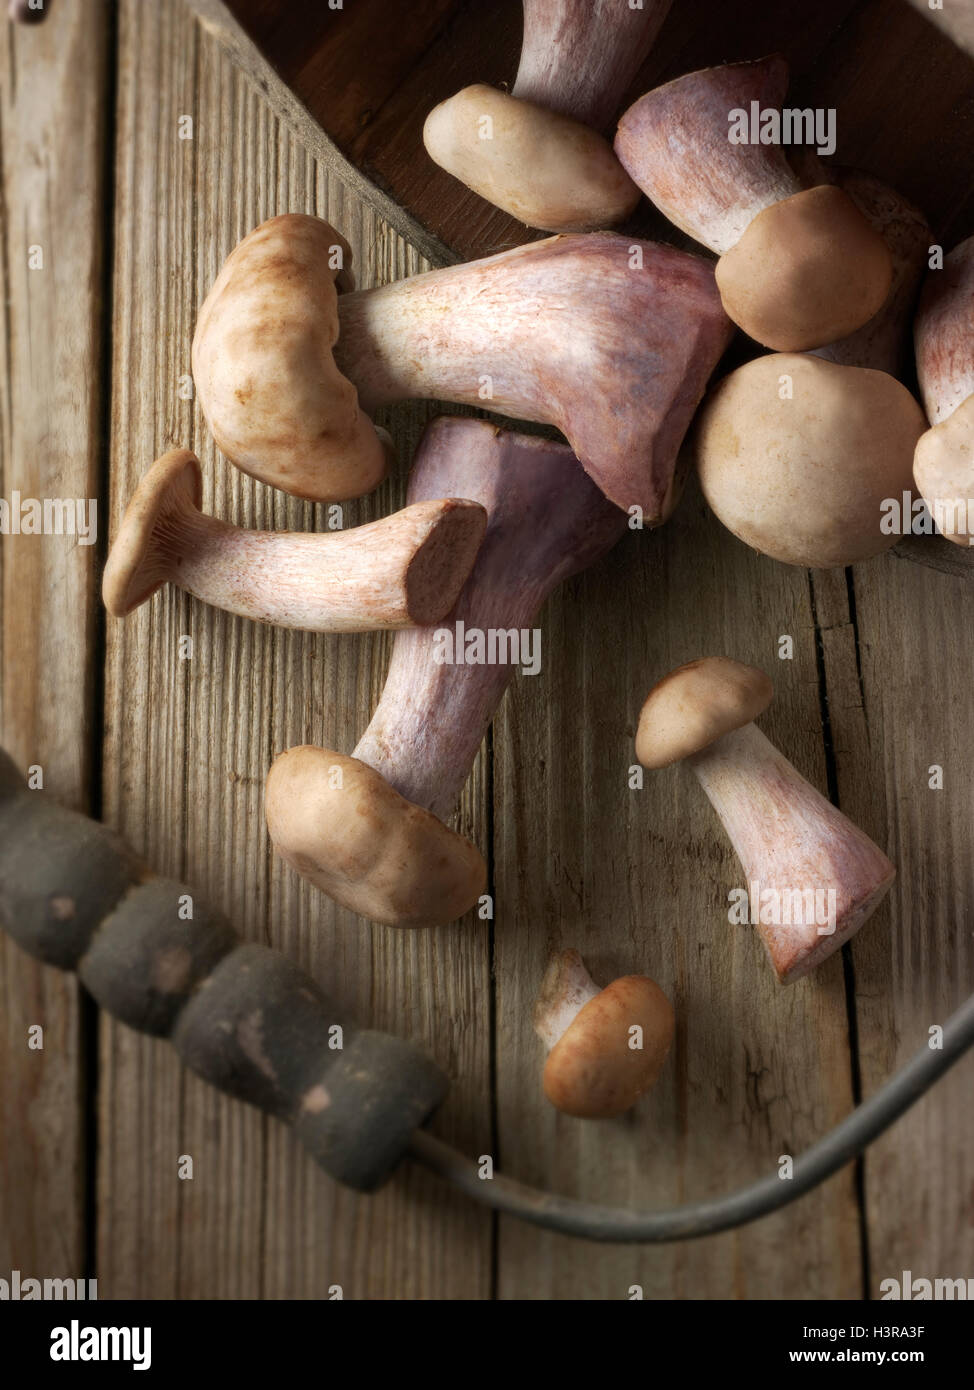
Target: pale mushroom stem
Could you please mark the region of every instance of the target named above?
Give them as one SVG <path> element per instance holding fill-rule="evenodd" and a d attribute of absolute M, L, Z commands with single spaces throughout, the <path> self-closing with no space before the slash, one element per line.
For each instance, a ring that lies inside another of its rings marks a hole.
<path fill-rule="evenodd" d="M 545 971 L 534 1008 L 533 1021 L 535 1031 L 549 1052 L 565 1033 L 582 1008 L 603 991 L 594 983 L 577 949 L 567 949 L 554 956 Z"/>
<path fill-rule="evenodd" d="M 803 976 L 856 932 L 883 897 L 895 876 L 895 868 L 879 848 L 803 778 L 753 723 L 725 735 L 687 759 L 721 820 L 744 869 L 749 893 L 756 892 L 760 900 L 751 904 L 752 913 L 780 919 L 755 923 L 779 978 L 788 982 Z M 798 916 L 798 922 L 781 920 Z"/>
<path fill-rule="evenodd" d="M 443 417 L 429 426 L 416 456 L 408 494 L 411 503 L 440 494 L 443 487 L 482 504 L 488 513 L 487 531 L 475 564 L 451 613 L 437 626 L 398 632 L 381 701 L 353 756 L 377 770 L 403 797 L 443 818 L 452 814 L 493 715 L 517 667 L 543 659 L 536 622 L 540 608 L 557 584 L 604 556 L 626 529 L 626 516 L 604 498 L 566 445 L 500 430 L 485 421 Z"/>
<path fill-rule="evenodd" d="M 289 628 L 338 632 L 395 628 L 438 619 L 470 569 L 482 524 L 482 512 L 464 501 L 440 498 L 406 509 L 374 523 L 342 531 L 319 533 L 264 532 L 239 528 L 188 507 L 172 511 L 155 529 L 153 563 L 159 582 L 172 582 L 206 603 L 247 618 Z"/>
<path fill-rule="evenodd" d="M 383 287 L 339 296 L 340 335 L 333 352 L 339 369 L 357 389 L 364 410 L 415 397 L 444 400 L 557 427 L 603 492 L 620 507 L 641 506 L 647 525 L 663 521 L 674 503 L 674 472 L 678 449 L 708 380 L 729 339 L 732 329 L 720 306 L 711 267 L 699 258 L 651 243 L 603 232 L 587 235 L 554 237 L 479 261 L 434 271 Z"/>
<path fill-rule="evenodd" d="M 673 0 L 644 0 L 642 7 L 630 7 L 626 0 L 524 0 L 524 27 L 521 57 L 512 95 L 569 116 L 601 131 L 611 120 L 651 48 Z"/>

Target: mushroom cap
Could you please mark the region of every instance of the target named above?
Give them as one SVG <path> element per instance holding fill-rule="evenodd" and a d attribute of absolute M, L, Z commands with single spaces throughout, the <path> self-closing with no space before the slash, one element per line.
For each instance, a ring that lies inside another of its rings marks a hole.
<path fill-rule="evenodd" d="M 974 394 L 950 415 L 921 436 L 916 447 L 914 462 L 914 474 L 917 486 L 927 503 L 941 533 L 949 540 L 959 545 L 969 546 L 974 538 L 974 532 L 968 526 L 969 517 L 974 517 Z"/>
<path fill-rule="evenodd" d="M 602 136 L 577 121 L 483 84 L 474 84 L 436 106 L 427 117 L 422 137 L 432 159 L 479 195 L 530 226 L 557 232 L 594 230 L 614 225 L 630 215 L 641 195 Z"/>
<path fill-rule="evenodd" d="M 890 291 L 893 269 L 888 245 L 839 186 L 821 185 L 794 194 L 757 213 L 739 240 L 717 263 L 716 279 L 726 313 L 752 338 L 776 351 L 795 352 L 814 348 L 845 337 L 863 325 L 881 309 Z"/>
<path fill-rule="evenodd" d="M 613 982 L 583 1006 L 549 1054 L 544 1068 L 543 1085 L 546 1097 L 559 1111 L 581 1118 L 608 1118 L 621 1114 L 655 1083 L 668 1053 L 674 1030 L 674 1011 L 664 993 L 650 977 L 625 976 Z M 642 1029 L 642 1047 L 631 1047 L 634 1025 Z"/>
<path fill-rule="evenodd" d="M 103 576 L 102 591 L 105 607 L 113 616 L 124 617 L 144 602 L 171 577 L 157 541 L 158 530 L 167 525 L 175 512 L 199 511 L 202 503 L 202 477 L 199 461 L 191 451 L 177 449 L 168 452 L 157 460 L 140 481 L 129 503 L 110 551 Z"/>
<path fill-rule="evenodd" d="M 638 761 L 647 769 L 659 769 L 699 752 L 725 734 L 749 724 L 767 708 L 773 697 L 773 684 L 762 670 L 726 657 L 708 657 L 685 664 L 668 674 L 651 689 L 640 712 L 635 747 Z"/>
<path fill-rule="evenodd" d="M 278 853 L 296 871 L 342 905 L 374 921 L 397 927 L 443 926 L 464 915 L 486 890 L 486 865 L 477 848 L 428 811 L 406 800 L 376 771 L 358 759 L 306 744 L 286 751 L 275 760 L 267 777 L 264 808 L 270 836 Z"/>
<path fill-rule="evenodd" d="M 870 369 L 837 365 L 812 355 L 775 354 L 757 358 L 725 377 L 702 406 L 697 418 L 692 445 L 705 498 L 722 523 L 745 543 L 780 562 L 818 568 L 846 566 L 878 554 L 896 543 L 897 534 L 883 532 L 883 501 L 911 490 L 914 447 L 926 424 L 922 410 L 909 391 L 888 374 Z"/>
<path fill-rule="evenodd" d="M 356 389 L 335 366 L 333 348 L 339 334 L 337 281 L 350 286 L 348 243 L 327 223 L 310 215 L 288 214 L 265 221 L 246 237 L 229 256 L 200 310 L 192 347 L 193 374 L 200 403 L 218 446 L 237 467 L 296 496 L 324 502 L 352 499 L 373 490 L 388 472 L 388 447 L 360 407 Z"/>
<path fill-rule="evenodd" d="M 942 269 L 929 269 L 919 303 L 914 324 L 916 364 L 921 395 L 931 424 L 936 425 L 949 417 L 974 391 L 974 237 L 970 237 L 953 248 L 944 261 Z"/>

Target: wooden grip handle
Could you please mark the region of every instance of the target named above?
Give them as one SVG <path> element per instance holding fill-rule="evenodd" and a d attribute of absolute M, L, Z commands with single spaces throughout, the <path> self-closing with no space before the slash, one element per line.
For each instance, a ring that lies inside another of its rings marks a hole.
<path fill-rule="evenodd" d="M 155 877 L 117 835 L 83 816 L 51 804 L 42 792 L 29 792 L 11 760 L 0 749 L 0 924 L 26 951 L 45 963 L 75 972 L 103 1009 L 135 1029 L 169 1039 L 186 1065 L 213 1085 L 291 1124 L 318 1163 L 333 1177 L 356 1190 L 372 1191 L 389 1176 L 405 1152 L 412 1132 L 427 1119 L 446 1094 L 448 1079 L 422 1050 L 403 1040 L 375 1031 L 360 1031 L 341 1017 L 314 980 L 282 953 L 242 941 L 223 916 L 198 900 L 185 885 Z"/>

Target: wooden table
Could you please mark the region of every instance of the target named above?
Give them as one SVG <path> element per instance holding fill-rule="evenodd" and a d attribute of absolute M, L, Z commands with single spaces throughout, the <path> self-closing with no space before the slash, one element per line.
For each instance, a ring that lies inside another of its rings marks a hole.
<path fill-rule="evenodd" d="M 99 498 L 101 539 L 2 537 L 2 742 L 22 764 L 43 766 L 44 793 L 101 817 L 125 833 L 158 871 L 182 876 L 227 910 L 245 935 L 291 952 L 362 1019 L 425 1041 L 455 1080 L 435 1132 L 529 1181 L 618 1203 L 654 1206 L 714 1195 L 777 1168 L 878 1087 L 974 987 L 974 701 L 971 678 L 972 582 L 888 555 L 847 573 L 794 571 L 752 554 L 719 526 L 693 491 L 663 532 L 630 535 L 606 561 L 559 592 L 545 612 L 543 674 L 515 679 L 465 793 L 459 824 L 488 854 L 496 920 L 407 935 L 363 923 L 306 888 L 271 855 L 262 816 L 263 775 L 276 752 L 303 740 L 351 749 L 381 689 L 389 639 L 291 635 L 230 618 L 169 589 L 123 623 L 105 620 L 97 596 L 107 537 L 150 460 L 176 442 L 201 453 L 208 507 L 243 526 L 322 527 L 323 514 L 250 481 L 217 457 L 187 385 L 194 314 L 227 252 L 259 220 L 287 209 L 320 213 L 346 233 L 366 286 L 427 267 L 325 140 L 283 124 L 274 82 L 255 83 L 179 0 L 61 1 L 48 23 L 26 30 L 0 23 L 0 258 L 4 311 L 0 341 L 0 495 Z M 286 1130 L 185 1074 L 169 1049 L 101 1018 L 75 984 L 0 941 L 0 1273 L 98 1277 L 100 1297 L 324 1297 L 338 1284 L 347 1298 L 626 1298 L 637 1284 L 647 1298 L 874 1298 L 885 1276 L 969 1277 L 974 1266 L 974 1116 L 971 1062 L 964 1062 L 857 1164 L 778 1216 L 708 1241 L 650 1249 L 598 1247 L 496 1219 L 410 1168 L 372 1199 L 341 1191 L 313 1167 Z M 778 696 L 763 725 L 794 763 L 886 848 L 900 868 L 890 899 L 856 941 L 809 980 L 779 989 L 752 934 L 726 922 L 737 865 L 696 785 L 676 768 L 628 790 L 635 718 L 649 684 L 675 663 L 722 651 L 770 670 Z M 840 155 L 885 170 L 916 106 L 934 101 L 952 155 L 914 156 L 903 191 L 924 203 L 946 243 L 972 233 L 974 73 L 958 78 L 957 53 L 894 0 L 870 0 L 816 32 L 822 99 L 852 109 Z M 676 1046 L 658 1089 L 626 1119 L 596 1126 L 557 1116 L 543 1100 L 530 1004 L 549 950 L 578 945 L 598 979 L 644 970 L 675 1000 Z M 868 80 L 842 54 L 889 10 L 939 57 L 912 70 L 905 47 L 876 47 L 878 70 L 903 93 L 896 132 L 876 129 Z M 375 496 L 344 508 L 350 526 L 402 504 L 405 465 Z M 404 461 L 433 408 L 417 405 L 389 416 Z M 28 1027 L 43 1024 L 44 1050 L 27 1048 Z M 793 659 L 778 660 L 780 636 L 794 638 Z M 181 1155 L 193 1157 L 192 1179 L 178 1177 Z"/>

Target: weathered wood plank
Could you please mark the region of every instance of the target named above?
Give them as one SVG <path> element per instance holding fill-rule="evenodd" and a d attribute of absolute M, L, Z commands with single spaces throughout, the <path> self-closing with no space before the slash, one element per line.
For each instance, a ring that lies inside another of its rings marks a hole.
<path fill-rule="evenodd" d="M 0 22 L 0 495 L 6 500 L 100 498 L 103 218 L 108 16 L 101 2 L 84 7 L 65 6 L 56 26 L 22 27 Z M 74 981 L 33 963 L 5 938 L 0 941 L 0 1268 L 43 1276 L 82 1277 L 85 1257 L 85 1132 L 79 993 Z M 99 548 L 80 544 L 76 535 L 22 535 L 0 537 L 2 680 L 0 684 L 0 741 L 21 765 L 43 767 L 44 791 L 64 804 L 88 809 L 91 795 L 95 588 Z M 27 1029 L 35 1023 L 44 1027 L 44 1050 L 27 1051 Z"/>
<path fill-rule="evenodd" d="M 280 749 L 305 740 L 351 749 L 382 686 L 387 640 L 295 635 L 246 624 L 168 591 L 109 632 L 105 766 L 106 814 L 163 871 L 178 872 L 225 908 L 244 934 L 281 947 L 303 963 L 360 1019 L 426 1041 L 457 1081 L 437 1131 L 474 1146 L 489 1125 L 489 983 L 486 933 L 466 924 L 436 933 L 401 934 L 362 923 L 304 887 L 271 854 L 263 822 L 262 795 L 265 770 Z M 100 1272 L 106 1296 L 325 1297 L 336 1283 L 348 1297 L 486 1297 L 490 1278 L 490 1218 L 442 1192 L 423 1174 L 402 1174 L 379 1197 L 358 1198 L 338 1190 L 304 1156 L 289 1133 L 183 1074 L 169 1051 L 105 1022 L 102 1047 Z M 257 222 L 280 211 L 315 211 L 339 225 L 353 246 L 358 282 L 365 285 L 425 268 L 414 253 L 283 128 L 260 95 L 177 0 L 149 6 L 128 0 L 121 6 L 113 376 L 113 518 L 116 523 L 138 477 L 159 451 L 176 441 L 197 449 L 205 466 L 207 507 L 244 526 L 322 526 L 325 515 L 241 476 L 217 457 L 192 404 L 178 398 L 178 379 L 187 372 L 195 311 L 233 244 Z M 373 497 L 345 508 L 349 526 L 392 510 L 403 501 L 405 467 Z M 463 803 L 462 824 L 483 843 L 486 781 L 479 770 Z M 407 460 L 425 410 L 400 411 L 394 427 Z M 194 1180 L 178 1181 L 177 1157 L 194 1156 Z M 193 660 L 179 661 L 176 642 L 182 633 L 193 637 Z M 177 139 L 178 116 L 194 116 L 194 140 Z"/>
<path fill-rule="evenodd" d="M 828 635 L 842 645 L 844 678 L 831 702 L 842 805 L 874 832 L 885 821 L 888 828 L 880 839 L 899 868 L 883 920 L 867 927 L 852 946 L 863 1093 L 867 1095 L 929 1040 L 929 1030 L 942 1022 L 969 994 L 974 973 L 974 939 L 971 932 L 974 874 L 971 731 L 974 723 L 968 640 L 974 618 L 974 590 L 968 578 L 951 576 L 890 556 L 855 569 L 854 614 L 861 682 L 855 678 L 854 642 L 848 619 Z M 870 1296 L 879 1298 L 881 1281 L 910 1269 L 917 1278 L 961 1277 L 974 1263 L 974 1116 L 970 1104 L 970 1063 L 954 1070 L 890 1132 L 869 1149 L 864 1166 L 870 1260 Z M 943 768 L 943 790 L 932 788 L 936 767 Z"/>
<path fill-rule="evenodd" d="M 641 792 L 627 786 L 638 709 L 653 682 L 676 665 L 703 655 L 727 654 L 761 666 L 774 678 L 778 695 L 761 726 L 810 781 L 826 788 L 814 630 L 806 575 L 753 554 L 722 530 L 694 489 L 663 531 L 630 535 L 598 570 L 580 578 L 548 607 L 543 675 L 520 681 L 495 734 L 499 1143 L 502 1166 L 526 1180 L 621 1205 L 661 1207 L 715 1195 L 776 1170 L 781 1154 L 796 1154 L 844 1114 L 851 1104 L 851 1066 L 841 960 L 833 959 L 809 979 L 783 989 L 776 983 L 752 929 L 729 925 L 727 892 L 742 885 L 739 865 L 692 774 L 678 767 L 647 775 Z M 848 1169 L 802 1202 L 759 1224 L 705 1241 L 648 1250 L 594 1247 L 502 1221 L 499 1253 L 501 1298 L 627 1298 L 633 1284 L 648 1298 L 835 1298 L 860 1296 L 859 1222 L 852 1176 Z M 548 952 L 578 946 L 599 984 L 628 973 L 648 973 L 663 986 L 678 1014 L 674 1047 L 658 1086 L 627 1118 L 597 1124 L 557 1115 L 541 1094 L 542 1048 L 531 1029 L 531 1008 Z M 794 659 L 778 660 L 778 637 L 794 637 Z"/>

